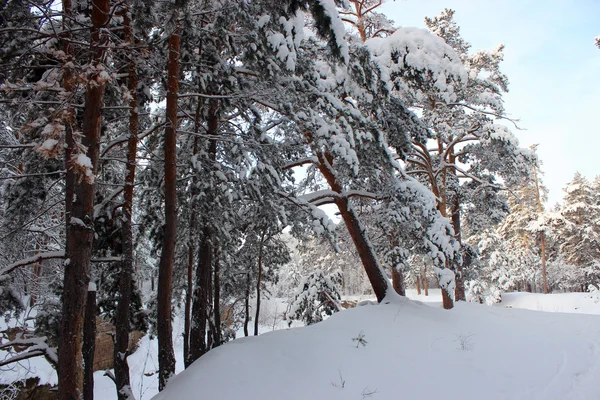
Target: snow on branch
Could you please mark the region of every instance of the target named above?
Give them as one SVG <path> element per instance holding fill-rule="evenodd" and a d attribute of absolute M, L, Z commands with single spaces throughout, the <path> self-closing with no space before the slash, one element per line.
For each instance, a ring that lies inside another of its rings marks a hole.
<path fill-rule="evenodd" d="M 2 280 L 9 274 L 16 269 L 25 266 L 40 262 L 41 261 L 51 259 L 64 259 L 66 256 L 65 251 L 54 251 L 52 252 L 45 252 L 20 260 L 0 269 L 0 281 Z M 92 258 L 91 262 L 97 263 L 104 262 L 118 262 L 122 261 L 122 258 L 118 256 L 111 256 L 105 257 Z"/>
<path fill-rule="evenodd" d="M 20 260 L 5 267 L 0 270 L 0 280 L 2 280 L 3 276 L 10 273 L 14 270 L 18 268 L 32 264 L 37 263 L 43 260 L 52 259 L 65 258 L 65 251 L 55 251 L 53 252 L 45 252 Z"/>
<path fill-rule="evenodd" d="M 50 347 L 47 342 L 47 337 L 41 337 L 23 338 L 21 333 L 16 339 L 2 344 L 0 346 L 0 350 L 7 350 L 14 346 L 27 347 L 27 350 L 19 353 L 13 356 L 0 361 L 0 367 L 4 366 L 27 359 L 39 356 L 44 356 L 49 363 L 56 369 L 58 366 L 58 357 L 55 348 Z"/>

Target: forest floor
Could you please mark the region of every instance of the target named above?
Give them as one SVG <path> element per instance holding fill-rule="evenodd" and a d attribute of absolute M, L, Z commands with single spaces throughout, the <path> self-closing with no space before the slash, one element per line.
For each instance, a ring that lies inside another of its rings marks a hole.
<path fill-rule="evenodd" d="M 286 304 L 280 299 L 265 301 L 260 324 L 261 336 L 238 339 L 210 352 L 172 380 L 167 388 L 157 399 L 197 399 L 200 392 L 203 398 L 230 399 L 374 399 L 410 398 L 429 399 L 527 399 L 560 400 L 573 399 L 590 400 L 600 398 L 600 298 L 584 293 L 551 294 L 510 293 L 503 295 L 503 302 L 492 307 L 470 303 L 459 303 L 452 312 L 440 309 L 440 291 L 432 289 L 427 297 L 409 290 L 408 297 L 419 301 L 393 297 L 388 304 L 362 306 L 341 312 L 321 323 L 302 328 L 288 329 L 282 315 Z M 134 396 L 139 400 L 151 399 L 157 392 L 157 341 L 146 335 L 129 361 Z M 116 400 L 115 385 L 101 371 L 95 373 L 95 400 Z M 40 359 L 29 365 L 28 375 L 42 376 L 42 381 L 54 383 L 55 372 Z M 175 352 L 178 358 L 177 373 L 182 371 L 182 320 L 176 319 L 174 323 Z M 9 377 L 2 371 L 2 380 Z"/>

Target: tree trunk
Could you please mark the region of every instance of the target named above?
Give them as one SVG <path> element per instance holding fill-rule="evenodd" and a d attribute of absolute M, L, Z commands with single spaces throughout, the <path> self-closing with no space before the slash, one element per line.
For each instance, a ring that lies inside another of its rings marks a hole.
<path fill-rule="evenodd" d="M 245 302 L 245 309 L 244 330 L 244 334 L 247 338 L 249 336 L 249 332 L 248 328 L 250 316 L 249 302 L 250 298 L 250 273 L 249 271 L 246 275 L 247 279 L 246 281 Z"/>
<path fill-rule="evenodd" d="M 425 296 L 428 296 L 428 285 L 427 268 L 427 264 L 424 265 L 423 280 L 423 287 Z"/>
<path fill-rule="evenodd" d="M 463 271 L 465 266 L 468 266 L 467 261 L 464 257 L 462 263 L 456 263 L 455 276 L 455 294 L 454 292 L 455 301 L 466 301 Z M 455 233 L 455 237 L 462 248 L 461 226 L 460 217 L 460 201 L 458 193 L 453 194 L 451 208 L 451 215 L 452 225 Z M 455 163 L 454 156 L 452 156 L 451 162 Z"/>
<path fill-rule="evenodd" d="M 127 358 L 130 353 L 129 347 L 130 313 L 129 307 L 131 302 L 134 270 L 134 250 L 132 213 L 134 188 L 136 168 L 136 157 L 139 128 L 138 106 L 139 108 L 137 67 L 133 58 L 129 61 L 128 70 L 128 89 L 131 96 L 129 118 L 129 135 L 127 147 L 127 160 L 124 190 L 123 215 L 121 231 L 122 247 L 122 256 L 118 287 L 118 302 L 116 310 L 115 323 L 114 365 L 115 381 L 118 399 L 121 400 L 134 399 L 130 383 L 130 376 Z M 133 32 L 130 16 L 130 7 L 123 11 L 124 27 L 124 38 L 132 47 L 134 44 Z"/>
<path fill-rule="evenodd" d="M 255 316 L 254 327 L 254 334 L 256 337 L 259 333 L 259 325 L 260 303 L 261 290 L 262 278 L 262 270 L 263 248 L 265 235 L 265 231 L 263 230 L 260 241 L 259 246 L 258 260 L 257 267 L 258 270 L 257 275 L 257 279 L 256 292 L 257 296 Z"/>
<path fill-rule="evenodd" d="M 220 273 L 219 252 L 218 248 L 215 252 L 214 274 L 213 289 L 214 293 L 213 300 L 214 328 L 214 332 L 213 337 L 214 338 L 213 347 L 218 347 L 222 343 L 221 330 L 220 298 Z"/>
<path fill-rule="evenodd" d="M 185 303 L 185 309 L 184 332 L 183 336 L 184 342 L 184 360 L 185 368 L 189 367 L 191 363 L 190 351 L 189 347 L 190 343 L 191 319 L 194 283 L 193 279 L 194 263 L 194 253 L 196 250 L 196 216 L 194 200 L 197 181 L 197 171 L 193 171 L 190 206 L 191 212 L 189 228 L 188 249 L 187 285 Z M 193 153 L 195 156 L 198 152 L 198 137 L 194 137 L 194 142 Z M 197 119 L 198 121 L 199 106 L 197 109 Z M 198 123 L 196 129 L 196 134 L 198 131 Z"/>
<path fill-rule="evenodd" d="M 84 373 L 83 394 L 83 400 L 93 400 L 94 396 L 94 380 L 93 373 L 96 332 L 96 285 L 90 284 L 88 289 L 86 305 L 83 338 L 83 346 L 82 350 L 83 354 Z"/>
<path fill-rule="evenodd" d="M 335 197 L 334 202 L 338 208 L 355 246 L 378 301 L 381 302 L 384 298 L 389 289 L 389 281 L 384 273 L 378 258 L 369 239 L 367 231 L 360 221 L 349 201 L 347 197 Z M 339 194 L 343 194 L 343 188 L 338 182 L 332 169 L 333 157 L 328 154 L 320 153 L 318 157 L 319 162 L 317 166 L 333 191 Z"/>
<path fill-rule="evenodd" d="M 392 285 L 394 289 L 399 295 L 404 296 L 405 296 L 405 289 L 403 272 L 397 267 L 394 266 L 391 268 L 392 272 Z"/>
<path fill-rule="evenodd" d="M 213 260 L 213 255 L 214 243 L 212 230 L 210 226 L 206 225 L 203 230 L 202 235 L 202 242 L 200 246 L 200 252 L 196 274 L 196 287 L 194 291 L 194 295 L 192 313 L 192 326 L 190 332 L 190 340 L 189 349 L 191 362 L 196 360 L 208 351 L 209 347 L 206 337 L 206 330 L 209 316 L 208 312 L 211 296 L 211 276 Z M 217 113 L 218 103 L 215 101 L 209 105 L 209 109 L 207 119 L 207 135 L 212 136 L 216 135 L 218 128 L 218 117 Z M 216 162 L 217 141 L 210 138 L 208 152 L 209 158 L 213 163 Z"/>
<path fill-rule="evenodd" d="M 185 310 L 184 331 L 183 335 L 184 343 L 184 364 L 187 369 L 192 362 L 190 355 L 190 343 L 191 321 L 192 308 L 194 284 L 193 276 L 194 268 L 194 254 L 196 250 L 196 203 L 195 199 L 197 190 L 198 178 L 198 172 L 193 164 L 191 173 L 192 175 L 192 182 L 190 192 L 190 218 L 188 244 L 188 258 L 187 283 L 185 305 Z M 199 99 L 196 108 L 194 124 L 194 133 L 199 134 L 201 123 L 201 114 L 203 99 Z M 199 148 L 199 136 L 195 136 L 193 143 L 193 155 L 192 160 L 198 154 Z M 200 66 L 197 67 L 198 76 L 202 75 L 201 74 Z M 202 54 L 202 45 L 199 48 L 199 54 Z M 198 90 L 202 90 L 201 84 Z"/>
<path fill-rule="evenodd" d="M 158 289 L 158 320 L 157 324 L 159 351 L 158 357 L 159 361 L 159 390 L 163 390 L 169 380 L 175 373 L 175 359 L 172 338 L 172 314 L 171 310 L 172 288 L 172 277 L 175 249 L 177 219 L 176 202 L 176 153 L 177 149 L 176 140 L 179 82 L 180 50 L 180 29 L 177 12 L 174 12 L 173 19 L 176 28 L 169 38 L 169 55 L 167 69 L 167 96 L 165 138 L 164 142 L 165 164 L 164 190 L 165 198 L 165 223 L 163 243 L 159 266 Z"/>
<path fill-rule="evenodd" d="M 91 176 L 76 171 L 71 156 L 75 156 L 75 140 L 71 129 L 66 131 L 67 141 L 66 214 L 66 259 L 64 265 L 62 304 L 62 313 L 58 346 L 58 400 L 73 400 L 81 398 L 83 394 L 82 335 L 84 314 L 88 288 L 93 236 L 93 212 L 95 188 L 94 178 L 97 171 L 99 152 L 99 143 L 105 85 L 103 80 L 98 80 L 99 73 L 95 72 L 88 78 L 86 89 L 81 144 L 87 148 L 87 156 L 91 164 Z M 90 47 L 92 54 L 91 64 L 98 67 L 105 53 L 103 43 L 104 37 L 100 30 L 109 20 L 110 0 L 91 0 L 91 32 Z M 71 4 L 68 0 L 63 5 L 66 15 L 71 15 Z M 65 78 L 64 87 L 68 84 L 73 77 L 69 76 Z M 70 123 L 75 124 L 74 118 Z"/>
<path fill-rule="evenodd" d="M 442 288 L 441 290 L 442 294 L 442 305 L 444 309 L 452 309 L 454 305 L 453 303 L 453 299 L 452 298 L 447 290 Z"/>
<path fill-rule="evenodd" d="M 420 282 L 421 280 L 419 275 L 417 275 L 416 280 L 416 287 L 417 293 L 420 297 L 421 293 L 421 284 Z"/>
<path fill-rule="evenodd" d="M 548 286 L 547 279 L 546 258 L 546 240 L 545 233 L 541 231 L 541 238 L 542 268 L 543 292 L 544 294 L 548 294 L 549 291 Z"/>
<path fill-rule="evenodd" d="M 185 303 L 185 315 L 183 339 L 184 339 L 184 360 L 185 368 L 188 368 L 191 363 L 190 350 L 189 350 L 191 326 L 191 317 L 193 293 L 193 274 L 194 256 L 195 246 L 192 241 L 191 233 L 190 236 L 188 246 L 188 256 L 187 279 L 187 285 Z M 195 223 L 195 214 L 192 214 L 190 221 L 190 229 L 194 229 L 192 223 Z"/>
<path fill-rule="evenodd" d="M 207 350 L 206 332 L 208 315 L 209 293 L 212 262 L 212 236 L 209 229 L 205 228 L 203 233 L 199 251 L 198 264 L 196 272 L 196 286 L 194 292 L 192 319 L 192 324 L 190 334 L 190 362 L 193 362 L 203 355 Z"/>

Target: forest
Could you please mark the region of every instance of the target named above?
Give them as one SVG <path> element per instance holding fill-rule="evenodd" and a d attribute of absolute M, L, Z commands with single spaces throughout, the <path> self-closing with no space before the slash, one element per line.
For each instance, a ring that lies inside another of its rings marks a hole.
<path fill-rule="evenodd" d="M 548 207 L 543 165 L 534 146 L 519 145 L 520 122 L 506 113 L 503 98 L 509 89 L 509 78 L 502 71 L 505 46 L 476 51 L 462 35 L 451 8 L 425 19 L 426 29 L 401 27 L 381 12 L 382 0 L 162 0 L 11 0 L 0 3 L 0 314 L 0 375 L 29 359 L 41 359 L 57 373 L 55 398 L 92 400 L 94 396 L 94 355 L 101 324 L 111 324 L 110 368 L 105 368 L 119 400 L 140 398 L 131 384 L 132 332 L 156 338 L 158 391 L 176 374 L 176 357 L 188 368 L 200 357 L 240 335 L 258 335 L 262 299 L 286 298 L 285 323 L 314 324 L 347 307 L 351 296 L 369 296 L 381 304 L 413 288 L 440 288 L 442 308 L 451 311 L 458 302 L 497 304 L 507 292 L 555 293 L 600 291 L 600 175 L 591 181 L 578 172 L 567 186 L 562 203 Z M 0 398 L 16 399 L 21 386 L 0 380 Z M 173 320 L 182 320 L 182 354 L 175 354 Z"/>

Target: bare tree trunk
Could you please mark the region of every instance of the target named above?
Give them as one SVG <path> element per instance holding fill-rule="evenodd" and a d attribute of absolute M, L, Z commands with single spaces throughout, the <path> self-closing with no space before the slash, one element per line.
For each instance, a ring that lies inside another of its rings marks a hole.
<path fill-rule="evenodd" d="M 189 345 L 190 363 L 196 360 L 208 351 L 209 347 L 206 336 L 206 330 L 209 316 L 208 312 L 211 296 L 211 275 L 212 271 L 214 242 L 212 230 L 210 226 L 205 226 L 203 231 L 197 270 L 196 273 L 196 287 L 194 291 L 194 296 L 192 310 L 192 324 L 190 332 L 190 343 Z M 214 137 L 218 129 L 218 117 L 217 112 L 218 104 L 216 101 L 209 105 L 209 109 L 207 119 L 207 134 Z M 212 162 L 216 161 L 217 142 L 216 139 L 210 139 L 208 151 L 209 158 Z"/>
<path fill-rule="evenodd" d="M 548 286 L 547 278 L 546 257 L 546 237 L 544 232 L 541 232 L 541 238 L 542 268 L 543 292 L 544 294 L 548 294 L 549 291 Z"/>
<path fill-rule="evenodd" d="M 87 156 L 91 164 L 92 176 L 86 176 L 76 172 L 71 157 L 75 155 L 75 141 L 73 136 L 72 127 L 66 132 L 67 137 L 66 220 L 66 260 L 64 264 L 64 272 L 62 302 L 62 315 L 60 327 L 58 361 L 58 399 L 63 400 L 72 400 L 81 398 L 83 394 L 83 380 L 82 349 L 83 321 L 88 288 L 93 236 L 93 212 L 95 188 L 94 178 L 96 173 L 99 155 L 99 143 L 105 85 L 98 72 L 93 72 L 87 79 L 81 143 L 87 150 Z M 103 43 L 104 37 L 100 30 L 109 20 L 110 0 L 91 0 L 91 20 L 92 24 L 90 46 L 92 54 L 91 64 L 95 67 L 99 66 L 105 54 Z M 71 4 L 69 0 L 62 3 L 66 16 L 71 15 Z M 73 76 L 66 76 L 64 86 L 72 85 Z M 76 124 L 72 113 L 73 120 L 69 124 Z"/>
<path fill-rule="evenodd" d="M 392 272 L 392 285 L 394 289 L 399 295 L 404 296 L 405 296 L 405 292 L 404 277 L 402 271 L 398 268 L 394 266 L 391 268 Z"/>
<path fill-rule="evenodd" d="M 172 338 L 172 314 L 171 310 L 172 290 L 172 277 L 175 249 L 177 219 L 176 202 L 176 153 L 177 149 L 176 140 L 179 83 L 180 49 L 180 29 L 177 12 L 173 12 L 173 21 L 175 29 L 169 38 L 169 56 L 167 68 L 167 95 L 165 139 L 164 143 L 165 163 L 164 191 L 165 197 L 165 223 L 163 243 L 159 267 L 158 288 L 158 320 L 157 325 L 159 348 L 159 390 L 163 390 L 169 380 L 175 373 L 175 359 Z"/>
<path fill-rule="evenodd" d="M 360 221 L 347 198 L 343 197 L 334 198 L 335 203 L 338 208 L 356 248 L 362 263 L 378 301 L 381 302 L 384 298 L 389 289 L 389 282 L 382 269 L 377 256 L 369 239 L 367 231 Z M 331 166 L 333 162 L 333 157 L 328 154 L 320 153 L 318 156 L 319 162 L 317 166 L 333 191 L 342 195 L 343 190 L 336 178 L 333 170 Z"/>
<path fill-rule="evenodd" d="M 442 288 L 441 290 L 442 294 L 442 305 L 444 309 L 449 309 L 453 308 L 454 304 L 453 305 L 453 300 L 448 291 L 447 290 Z"/>
<path fill-rule="evenodd" d="M 470 256 L 468 261 L 465 257 L 461 263 L 456 263 L 455 278 L 455 294 L 454 292 L 455 301 L 466 301 L 463 272 L 465 266 L 468 266 L 467 262 L 470 263 Z M 462 247 L 461 225 L 460 220 L 460 200 L 458 194 L 455 192 L 452 198 L 451 213 L 451 218 L 455 236 L 461 247 Z M 454 156 L 450 161 L 454 164 Z"/>
<path fill-rule="evenodd" d="M 184 335 L 183 333 L 184 345 L 184 363 L 186 369 L 191 364 L 190 351 L 189 347 L 190 343 L 191 321 L 193 294 L 193 289 L 194 253 L 196 250 L 196 227 L 196 215 L 194 203 L 195 191 L 197 180 L 197 172 L 193 171 L 191 195 L 191 202 L 190 206 L 191 212 L 189 228 L 188 249 L 187 287 L 186 291 L 185 308 Z M 198 152 L 198 136 L 194 140 L 193 154 L 196 155 Z M 197 112 L 197 122 L 198 120 L 199 106 Z M 198 121 L 196 127 L 198 129 Z"/>
<path fill-rule="evenodd" d="M 187 280 L 187 285 L 185 303 L 185 315 L 183 339 L 184 339 L 184 360 L 185 368 L 187 368 L 191 365 L 190 350 L 189 350 L 191 326 L 191 317 L 193 293 L 193 274 L 194 256 L 195 246 L 192 242 L 191 233 L 190 236 L 188 246 L 188 257 Z M 195 215 L 192 213 L 190 224 L 190 229 L 194 229 L 192 223 L 195 224 Z"/>
<path fill-rule="evenodd" d="M 421 295 L 421 280 L 419 275 L 417 275 L 416 280 L 416 286 L 417 294 L 420 295 Z"/>
<path fill-rule="evenodd" d="M 214 273 L 213 288 L 214 293 L 213 302 L 214 326 L 214 330 L 213 339 L 214 337 L 213 348 L 218 347 L 222 343 L 221 332 L 221 325 L 220 302 L 220 272 L 219 251 L 218 246 L 215 251 Z"/>
<path fill-rule="evenodd" d="M 129 135 L 127 147 L 127 160 L 124 190 L 123 217 L 121 230 L 122 246 L 122 257 L 119 275 L 118 293 L 119 299 L 116 310 L 115 323 L 114 368 L 118 400 L 133 399 L 133 394 L 131 389 L 129 368 L 127 358 L 130 353 L 129 345 L 130 319 L 130 306 L 132 294 L 134 267 L 134 253 L 132 213 L 134 188 L 136 168 L 136 157 L 139 128 L 139 123 L 138 106 L 139 108 L 137 66 L 133 58 L 129 61 L 128 70 L 128 89 L 131 96 L 129 119 Z M 131 25 L 130 6 L 123 11 L 124 27 L 124 38 L 132 47 L 134 44 L 133 30 Z"/>
<path fill-rule="evenodd" d="M 245 309 L 244 330 L 244 334 L 246 337 L 249 336 L 249 332 L 248 328 L 250 316 L 249 304 L 250 294 L 250 273 L 249 271 L 246 275 L 247 278 L 246 282 L 245 303 Z"/>
<path fill-rule="evenodd" d="M 208 295 L 212 264 L 212 236 L 209 229 L 205 228 L 203 233 L 199 251 L 198 265 L 196 272 L 196 286 L 194 292 L 192 319 L 192 324 L 190 334 L 190 362 L 193 362 L 203 355 L 207 350 L 206 332 L 208 315 L 209 296 Z"/>
<path fill-rule="evenodd" d="M 83 354 L 84 372 L 83 397 L 84 400 L 93 400 L 94 396 L 94 382 L 93 373 L 96 332 L 96 285 L 90 284 L 87 294 L 83 338 L 83 346 L 82 350 Z"/>
<path fill-rule="evenodd" d="M 424 292 L 425 296 L 428 296 L 428 285 L 427 268 L 427 264 L 424 265 L 423 280 L 423 284 Z"/>
<path fill-rule="evenodd" d="M 258 268 L 257 279 L 256 292 L 257 296 L 255 317 L 254 326 L 254 334 L 256 337 L 259 333 L 259 325 L 260 303 L 261 290 L 262 278 L 262 270 L 263 248 L 265 236 L 265 231 L 264 229 L 261 235 L 261 239 L 259 244 L 259 248 L 257 268 Z"/>

